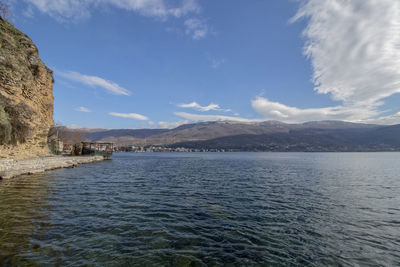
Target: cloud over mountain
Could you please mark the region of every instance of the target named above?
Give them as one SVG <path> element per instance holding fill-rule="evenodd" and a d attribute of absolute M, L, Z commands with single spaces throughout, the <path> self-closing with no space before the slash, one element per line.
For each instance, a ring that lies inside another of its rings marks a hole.
<path fill-rule="evenodd" d="M 294 22 L 303 19 L 307 19 L 307 26 L 303 33 L 306 40 L 304 54 L 310 59 L 313 69 L 313 81 L 316 91 L 321 94 L 330 94 L 333 99 L 343 103 L 339 106 L 315 109 L 301 109 L 270 101 L 268 99 L 259 97 L 252 101 L 253 108 L 260 114 L 269 119 L 281 119 L 289 121 L 321 120 L 326 119 L 340 119 L 356 121 L 370 121 L 379 122 L 379 117 L 385 98 L 400 92 L 400 2 L 389 0 L 353 0 L 349 1 L 335 0 L 326 1 L 314 0 L 302 1 L 302 6 L 291 21 Z M 395 122 L 394 118 L 399 116 L 385 116 L 385 121 Z"/>
<path fill-rule="evenodd" d="M 110 112 L 109 115 L 117 117 L 133 119 L 138 120 L 149 120 L 149 118 L 143 115 L 135 113 L 124 113 Z"/>
<path fill-rule="evenodd" d="M 190 121 L 227 121 L 246 122 L 253 122 L 262 121 L 258 119 L 249 119 L 237 117 L 220 115 L 211 115 L 195 114 L 183 112 L 174 112 L 175 115 L 186 119 Z"/>
<path fill-rule="evenodd" d="M 193 102 L 185 104 L 184 103 L 176 105 L 181 108 L 191 108 L 200 111 L 204 112 L 207 111 L 215 110 L 219 110 L 221 109 L 219 105 L 217 104 L 211 103 L 207 106 L 202 106 L 196 102 Z"/>

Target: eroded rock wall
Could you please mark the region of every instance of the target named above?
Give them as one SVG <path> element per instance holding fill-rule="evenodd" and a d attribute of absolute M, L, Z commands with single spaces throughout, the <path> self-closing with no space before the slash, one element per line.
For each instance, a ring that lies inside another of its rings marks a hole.
<path fill-rule="evenodd" d="M 39 58 L 38 49 L 29 37 L 18 30 L 9 23 L 0 18 L 0 158 L 26 158 L 49 154 L 48 153 L 47 137 L 49 129 L 53 124 L 53 73 Z"/>

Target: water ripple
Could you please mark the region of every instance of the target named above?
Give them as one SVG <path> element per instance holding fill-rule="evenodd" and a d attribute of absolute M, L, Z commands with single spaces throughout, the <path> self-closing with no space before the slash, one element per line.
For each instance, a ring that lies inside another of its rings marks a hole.
<path fill-rule="evenodd" d="M 400 153 L 226 153 L 156 154 L 117 154 L 112 161 L 91 164 L 73 169 L 58 170 L 0 182 L 0 265 L 44 265 L 83 266 L 87 265 L 116 266 L 217 266 L 221 265 L 250 266 L 296 266 L 300 265 L 315 266 L 391 266 L 400 265 L 400 203 L 398 171 Z"/>

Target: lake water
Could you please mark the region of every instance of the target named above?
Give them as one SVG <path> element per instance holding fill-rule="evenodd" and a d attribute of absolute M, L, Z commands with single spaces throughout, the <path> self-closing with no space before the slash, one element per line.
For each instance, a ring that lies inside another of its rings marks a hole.
<path fill-rule="evenodd" d="M 160 153 L 138 154 L 123 153 L 113 155 L 113 160 L 85 165 L 72 169 L 61 169 L 41 174 L 0 181 L 0 265 L 117 266 L 240 266 L 297 265 L 320 266 L 332 265 L 353 266 L 400 266 L 400 153 Z"/>

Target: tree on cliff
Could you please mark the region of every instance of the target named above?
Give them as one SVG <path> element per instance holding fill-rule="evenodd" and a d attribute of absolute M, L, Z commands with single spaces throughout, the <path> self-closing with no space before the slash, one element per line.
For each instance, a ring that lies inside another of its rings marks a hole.
<path fill-rule="evenodd" d="M 8 21 L 11 15 L 11 9 L 9 5 L 5 2 L 2 0 L 0 0 L 0 17 L 3 19 Z"/>
<path fill-rule="evenodd" d="M 2 102 L 0 99 L 0 145 L 3 144 L 9 143 L 11 139 L 12 129 L 12 128 L 8 114 L 5 112 L 4 107 L 2 104 Z"/>
<path fill-rule="evenodd" d="M 75 129 L 70 129 L 68 128 L 69 127 L 57 125 L 59 126 L 52 127 L 49 132 L 48 137 L 49 140 L 55 139 L 59 139 L 65 143 L 67 143 L 71 145 L 79 144 L 85 140 L 85 138 L 84 134 L 80 131 Z"/>

